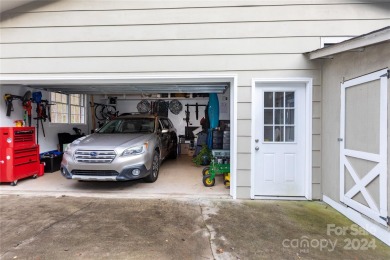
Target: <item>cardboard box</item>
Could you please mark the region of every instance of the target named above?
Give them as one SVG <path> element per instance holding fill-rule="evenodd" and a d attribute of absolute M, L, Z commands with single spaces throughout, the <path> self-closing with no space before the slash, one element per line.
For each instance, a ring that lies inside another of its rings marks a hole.
<path fill-rule="evenodd" d="M 180 144 L 180 154 L 187 155 L 189 151 L 190 144 Z"/>
<path fill-rule="evenodd" d="M 196 150 L 190 149 L 192 150 L 188 150 L 188 155 L 192 157 L 194 155 L 195 151 Z"/>

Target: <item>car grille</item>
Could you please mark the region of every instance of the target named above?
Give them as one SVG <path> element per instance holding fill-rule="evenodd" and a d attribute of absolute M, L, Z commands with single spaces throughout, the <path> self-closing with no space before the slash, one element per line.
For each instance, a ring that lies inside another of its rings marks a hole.
<path fill-rule="evenodd" d="M 98 151 L 90 150 L 76 150 L 74 158 L 76 162 L 87 163 L 110 163 L 115 159 L 116 155 L 115 151 L 111 150 L 102 150 Z"/>
<path fill-rule="evenodd" d="M 71 173 L 74 175 L 95 176 L 117 176 L 118 174 L 118 172 L 113 170 L 73 170 Z"/>

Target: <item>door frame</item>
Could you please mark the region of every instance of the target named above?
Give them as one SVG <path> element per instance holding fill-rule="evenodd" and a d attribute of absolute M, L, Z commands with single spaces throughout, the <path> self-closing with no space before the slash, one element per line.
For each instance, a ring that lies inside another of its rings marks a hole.
<path fill-rule="evenodd" d="M 305 186 L 305 197 L 264 197 L 255 195 L 255 152 L 254 154 L 255 144 L 254 136 L 255 130 L 255 121 L 254 116 L 252 116 L 251 125 L 251 182 L 250 195 L 251 199 L 276 199 L 289 200 L 293 199 L 300 200 L 304 199 L 308 200 L 312 200 L 312 92 L 313 87 L 312 82 L 314 81 L 310 78 L 252 78 L 252 103 L 251 114 L 254 115 L 260 105 L 259 102 L 256 102 L 256 93 L 257 85 L 261 84 L 261 85 L 269 83 L 280 83 L 284 84 L 289 83 L 301 83 L 305 85 L 305 99 L 306 103 L 305 114 L 305 125 L 306 131 L 305 142 L 306 140 L 305 156 L 306 160 L 305 165 L 305 172 L 304 176 Z"/>

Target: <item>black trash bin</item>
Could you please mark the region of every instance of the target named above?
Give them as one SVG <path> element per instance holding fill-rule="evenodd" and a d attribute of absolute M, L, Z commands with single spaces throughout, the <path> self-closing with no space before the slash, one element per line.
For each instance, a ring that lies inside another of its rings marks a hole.
<path fill-rule="evenodd" d="M 44 168 L 44 172 L 47 173 L 51 173 L 60 170 L 60 166 L 62 159 L 63 154 L 62 152 L 54 151 L 48 151 L 50 152 L 41 153 L 40 156 L 40 162 L 45 164 Z"/>

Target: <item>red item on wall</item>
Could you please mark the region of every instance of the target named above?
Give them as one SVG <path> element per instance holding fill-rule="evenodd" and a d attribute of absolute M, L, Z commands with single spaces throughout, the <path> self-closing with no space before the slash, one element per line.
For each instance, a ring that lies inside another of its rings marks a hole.
<path fill-rule="evenodd" d="M 36 142 L 35 127 L 0 127 L 0 182 L 9 182 L 15 186 L 18 180 L 32 176 L 34 177 L 38 176 L 40 169 L 39 150 L 39 146 Z"/>

